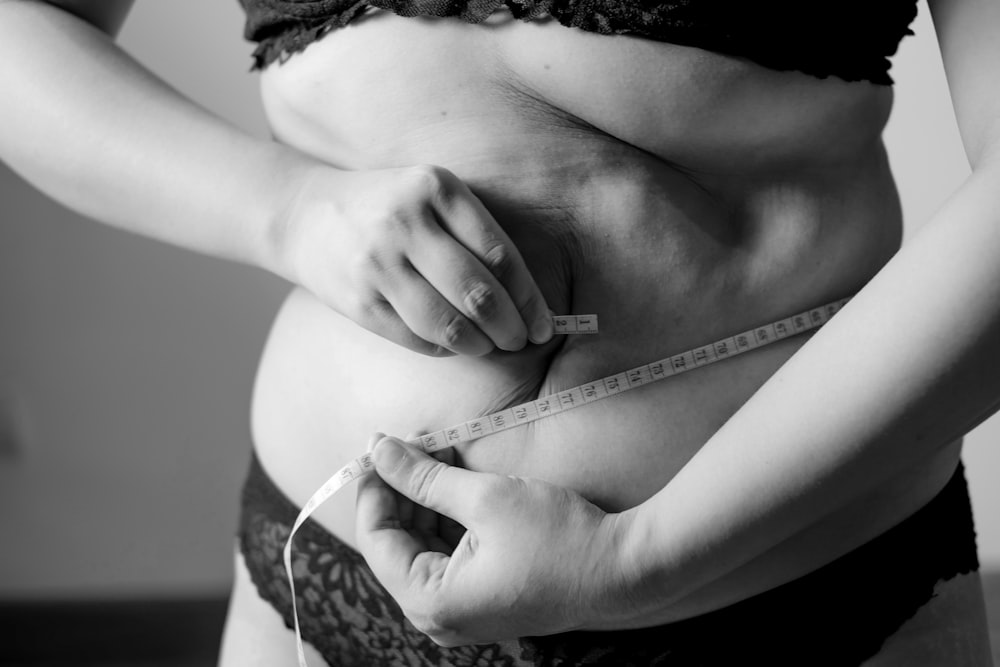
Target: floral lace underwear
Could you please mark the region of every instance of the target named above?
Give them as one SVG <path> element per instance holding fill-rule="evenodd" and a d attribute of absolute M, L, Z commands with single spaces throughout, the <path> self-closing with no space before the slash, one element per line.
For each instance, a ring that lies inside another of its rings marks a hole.
<path fill-rule="evenodd" d="M 692 667 L 698 665 L 764 664 L 769 665 L 857 665 L 877 653 L 884 640 L 932 597 L 936 582 L 978 569 L 974 527 L 963 469 L 961 464 L 944 489 L 921 510 L 884 534 L 821 569 L 785 585 L 726 608 L 678 623 L 637 630 L 606 632 L 576 632 L 483 645 L 443 649 L 413 627 L 375 577 L 360 554 L 310 518 L 297 533 L 293 551 L 293 569 L 298 595 L 298 610 L 303 639 L 315 647 L 331 667 L 365 666 L 448 667 L 529 666 L 574 667 L 587 665 Z M 243 491 L 239 536 L 241 553 L 259 594 L 280 613 L 289 629 L 293 625 L 290 593 L 282 564 L 282 550 L 299 509 L 274 484 L 254 455 Z"/>

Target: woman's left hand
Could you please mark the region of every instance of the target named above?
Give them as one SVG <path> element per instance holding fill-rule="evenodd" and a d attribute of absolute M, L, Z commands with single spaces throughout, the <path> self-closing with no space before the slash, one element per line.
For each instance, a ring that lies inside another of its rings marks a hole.
<path fill-rule="evenodd" d="M 357 543 L 369 566 L 414 625 L 441 646 L 454 646 L 541 635 L 594 626 L 601 618 L 624 613 L 628 594 L 621 515 L 607 514 L 571 490 L 533 479 L 474 472 L 448 465 L 395 438 L 382 438 L 374 450 L 377 473 L 360 479 L 357 506 Z M 466 530 L 453 549 L 439 533 L 431 511 L 460 523 Z"/>

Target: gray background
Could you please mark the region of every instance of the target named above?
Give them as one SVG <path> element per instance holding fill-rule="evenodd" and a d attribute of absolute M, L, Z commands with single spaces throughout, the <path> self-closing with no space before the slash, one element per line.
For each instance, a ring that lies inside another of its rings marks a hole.
<path fill-rule="evenodd" d="M 0 536 L 0 598 L 151 597 L 224 594 L 229 584 L 239 485 L 249 454 L 248 405 L 255 366 L 268 326 L 288 286 L 263 272 L 190 254 L 103 227 L 59 208 L 0 166 Z M 236 1 L 175 0 L 171 2 L 138 2 L 121 38 L 127 49 L 189 96 L 256 135 L 267 135 L 252 74 L 248 74 L 250 46 L 241 40 L 242 18 Z M 897 103 L 887 134 L 910 234 L 920 226 L 968 173 L 925 4 L 921 3 L 915 37 L 906 38 L 896 59 Z M 1000 568 L 1000 488 L 1000 419 L 994 418 L 969 437 L 966 452 L 983 563 Z"/>

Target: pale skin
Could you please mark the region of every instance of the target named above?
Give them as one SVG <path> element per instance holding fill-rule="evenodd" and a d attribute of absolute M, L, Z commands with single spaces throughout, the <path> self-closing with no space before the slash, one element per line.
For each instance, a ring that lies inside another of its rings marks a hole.
<path fill-rule="evenodd" d="M 552 337 L 546 304 L 510 240 L 466 187 L 445 169 L 429 166 L 359 173 L 337 170 L 280 145 L 251 139 L 171 91 L 75 17 L 52 8 L 55 4 L 88 18 L 99 27 L 113 31 L 120 23 L 132 2 L 20 2 L 1 2 L 5 29 L 15 33 L 22 22 L 59 43 L 39 51 L 30 62 L 5 63 L 3 75 L 38 97 L 38 105 L 5 105 L 2 118 L 7 128 L 20 128 L 21 136 L 3 136 L 4 159 L 52 197 L 86 215 L 191 249 L 262 266 L 321 296 L 331 307 L 382 336 L 420 353 L 481 355 L 493 349 L 516 350 Z M 75 111 L 88 117 L 93 133 L 68 132 L 52 137 L 61 100 L 82 104 Z M 114 131 L 140 133 L 141 141 L 115 143 L 114 158 L 100 161 L 96 169 L 80 170 L 80 161 L 102 149 Z M 162 170 L 137 179 L 128 174 L 129 163 L 143 152 L 162 156 Z M 124 107 L 147 118 L 122 129 L 114 110 Z M 165 185 L 199 198 L 198 207 L 155 190 Z M 331 213 L 353 227 L 336 226 L 336 239 L 323 238 L 332 229 L 322 222 Z M 75 73 L 64 66 L 80 49 L 90 56 Z M 34 150 L 40 145 L 52 146 L 43 153 Z M 57 39 L 66 33 L 73 42 Z"/>
<path fill-rule="evenodd" d="M 994 411 L 999 394 L 997 353 L 988 343 L 997 333 L 1000 153 L 1000 49 L 992 38 L 1000 27 L 1000 9 L 986 1 L 932 2 L 957 112 L 973 174 L 949 202 L 822 333 L 811 340 L 714 436 L 668 485 L 640 506 L 618 513 L 604 512 L 575 492 L 536 480 L 478 473 L 438 463 L 411 450 L 396 464 L 389 441 L 375 449 L 381 477 L 420 504 L 453 518 L 468 530 L 460 540 L 425 541 L 438 519 L 413 508 L 373 476 L 359 488 L 358 545 L 381 580 L 418 626 L 436 641 L 450 645 L 581 628 L 645 627 L 732 603 L 729 591 L 745 591 L 756 558 L 781 558 L 782 549 L 809 538 L 815 518 L 845 507 L 907 462 L 955 455 L 951 442 Z M 379 335 L 419 353 L 476 355 L 548 341 L 546 303 L 513 244 L 469 190 L 446 169 L 427 167 L 344 173 L 289 148 L 247 138 L 161 85 L 86 24 L 114 33 L 130 2 L 0 2 L 0 41 L 17 53 L 22 35 L 31 35 L 31 59 L 0 58 L 0 74 L 34 103 L 0 105 L 0 143 L 3 159 L 60 202 L 100 220 L 198 251 L 261 266 L 306 287 L 326 305 Z M 883 520 L 883 529 L 912 513 L 925 498 L 911 498 Z M 72 103 L 79 125 L 70 126 L 49 115 Z M 157 154 L 157 168 L 134 170 L 136 158 Z M 408 511 L 418 534 L 398 528 Z M 320 221 L 330 215 L 345 223 L 334 230 Z M 774 405 L 795 419 L 772 420 Z M 805 572 L 788 569 L 784 581 Z M 538 551 L 541 542 L 561 548 Z M 524 540 L 507 539 L 515 528 Z M 781 582 L 761 580 L 762 589 Z"/>
<path fill-rule="evenodd" d="M 663 623 L 716 607 L 728 574 L 790 540 L 806 538 L 814 516 L 848 506 L 856 494 L 883 481 L 888 470 L 916 459 L 948 455 L 949 444 L 995 412 L 1000 400 L 1000 355 L 994 343 L 1000 333 L 1000 95 L 1000 46 L 993 38 L 1000 30 L 1000 4 L 975 1 L 931 3 L 972 175 L 918 235 L 902 249 L 830 324 L 793 356 L 662 491 L 640 506 L 618 514 L 607 514 L 564 489 L 533 480 L 469 472 L 436 461 L 394 438 L 384 438 L 374 449 L 379 476 L 365 479 L 359 489 L 359 545 L 375 572 L 417 625 L 442 645 L 455 645 L 580 628 L 619 629 Z M 405 501 L 390 486 L 415 502 L 460 522 L 468 531 L 453 550 L 434 551 L 422 532 L 398 525 Z M 920 503 L 899 507 L 889 526 L 915 511 Z M 780 405 L 794 418 L 767 419 L 773 405 Z M 506 537 L 516 532 L 529 537 L 517 542 Z M 982 653 L 968 664 L 987 664 Z M 697 522 L 687 507 L 700 506 Z M 543 539 L 547 547 L 542 554 L 534 546 Z"/>

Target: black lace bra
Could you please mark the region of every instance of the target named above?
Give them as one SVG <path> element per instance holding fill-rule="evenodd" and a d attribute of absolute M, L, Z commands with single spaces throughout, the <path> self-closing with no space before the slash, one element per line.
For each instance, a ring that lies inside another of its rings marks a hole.
<path fill-rule="evenodd" d="M 626 34 L 743 57 L 775 70 L 797 70 L 822 78 L 833 75 L 848 81 L 866 80 L 878 84 L 891 84 L 888 56 L 893 55 L 916 14 L 916 0 L 842 0 L 822 2 L 807 0 L 676 0 L 668 2 L 641 0 L 240 0 L 247 14 L 245 37 L 259 44 L 253 55 L 258 69 L 301 50 L 335 28 L 342 27 L 372 7 L 391 11 L 401 16 L 455 16 L 469 23 L 480 23 L 504 5 L 516 18 L 527 21 L 550 16 L 563 25 L 603 34 Z"/>

